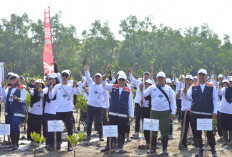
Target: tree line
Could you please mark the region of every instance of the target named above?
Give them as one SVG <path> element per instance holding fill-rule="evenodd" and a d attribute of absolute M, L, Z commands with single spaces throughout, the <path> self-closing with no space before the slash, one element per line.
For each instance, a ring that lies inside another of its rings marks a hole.
<path fill-rule="evenodd" d="M 171 71 L 175 71 L 177 74 L 184 73 L 189 73 L 196 75 L 198 68 L 204 68 L 210 70 L 215 69 L 216 73 L 222 73 L 231 68 L 232 52 L 230 37 L 226 34 L 222 40 L 211 30 L 207 24 L 197 27 L 190 27 L 183 30 L 178 29 L 174 29 L 168 26 L 160 25 L 158 26 L 152 23 L 152 17 L 146 17 L 140 22 L 136 16 L 130 16 L 125 19 L 120 21 L 120 29 L 118 33 L 124 38 L 121 40 L 117 40 L 111 30 L 108 23 L 97 20 L 93 22 L 90 28 L 83 31 L 81 37 L 77 37 L 76 29 L 73 25 L 65 26 L 60 22 L 61 12 L 60 12 L 51 17 L 51 23 L 53 46 L 54 60 L 58 60 L 58 66 L 59 70 L 68 69 L 72 71 L 74 78 L 80 79 L 79 70 L 83 71 L 82 63 L 85 58 L 90 66 L 92 75 L 97 72 L 101 72 L 106 71 L 106 66 L 111 63 L 115 72 L 119 70 L 128 71 L 129 66 L 134 66 L 134 74 L 137 78 L 142 75 L 141 71 L 148 71 L 150 66 L 154 65 L 154 71 L 161 69 L 171 78 Z M 32 21 L 26 13 L 21 16 L 12 13 L 9 20 L 2 18 L 0 24 L 0 51 L 1 61 L 6 63 L 6 72 L 12 71 L 21 74 L 30 74 L 28 76 L 43 75 L 43 56 L 44 34 L 44 25 L 42 19 L 36 22 Z"/>

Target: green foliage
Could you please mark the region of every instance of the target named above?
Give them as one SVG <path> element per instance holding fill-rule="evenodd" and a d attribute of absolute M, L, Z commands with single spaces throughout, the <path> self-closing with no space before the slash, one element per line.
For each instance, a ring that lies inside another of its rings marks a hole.
<path fill-rule="evenodd" d="M 82 95 L 77 95 L 77 101 L 76 106 L 78 109 L 79 107 L 82 112 L 87 112 L 87 100 L 85 100 L 85 98 L 84 94 L 80 94 Z"/>
<path fill-rule="evenodd" d="M 45 138 L 42 136 L 41 138 L 41 135 L 37 133 L 33 132 L 34 133 L 31 132 L 30 136 L 35 144 L 43 144 L 45 142 Z"/>
<path fill-rule="evenodd" d="M 67 138 L 68 140 L 72 145 L 73 146 L 75 147 L 76 146 L 78 142 L 82 142 L 86 136 L 82 133 L 80 132 L 79 134 L 75 135 L 68 135 Z"/>
<path fill-rule="evenodd" d="M 27 91 L 26 97 L 26 101 L 25 99 L 26 103 L 27 109 L 30 105 L 31 101 L 31 97 L 29 93 Z"/>
<path fill-rule="evenodd" d="M 73 25 L 66 27 L 60 22 L 61 14 L 60 12 L 51 17 L 51 26 L 53 37 L 53 44 L 54 60 L 58 60 L 58 65 L 59 71 L 66 69 L 71 69 L 74 78 L 80 80 L 79 71 L 82 71 L 82 63 L 85 57 L 90 66 L 92 74 L 103 70 L 104 71 L 107 65 L 111 63 L 115 72 L 120 70 L 127 71 L 129 67 L 135 64 L 133 73 L 135 77 L 140 77 L 141 70 L 147 71 L 152 64 L 154 67 L 154 73 L 158 72 L 160 67 L 170 78 L 173 70 L 177 73 L 190 73 L 195 76 L 198 69 L 205 68 L 210 71 L 214 64 L 217 75 L 226 69 L 231 69 L 232 52 L 232 48 L 229 35 L 225 35 L 223 40 L 219 39 L 218 35 L 216 34 L 205 24 L 199 27 L 189 27 L 184 30 L 176 29 L 162 25 L 153 25 L 151 17 L 147 17 L 140 21 L 136 16 L 130 16 L 120 22 L 120 27 L 119 34 L 123 37 L 121 41 L 117 40 L 111 31 L 108 24 L 97 20 L 92 23 L 91 28 L 84 30 L 80 39 L 76 36 L 76 29 Z M 35 22 L 30 19 L 26 13 L 21 16 L 12 14 L 9 20 L 3 18 L 0 23 L 0 52 L 1 60 L 6 63 L 6 72 L 12 71 L 21 74 L 29 74 L 30 77 L 43 75 L 42 55 L 44 42 L 44 34 L 43 21 L 39 20 Z"/>

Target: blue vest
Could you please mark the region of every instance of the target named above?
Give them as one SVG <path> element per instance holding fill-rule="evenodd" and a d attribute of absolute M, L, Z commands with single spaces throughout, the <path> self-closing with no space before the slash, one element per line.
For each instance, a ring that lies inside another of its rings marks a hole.
<path fill-rule="evenodd" d="M 203 93 L 200 86 L 197 82 L 197 84 L 193 85 L 192 90 L 192 100 L 193 98 L 192 104 L 193 102 L 191 109 L 192 111 L 199 112 L 209 113 L 212 114 L 214 109 L 213 102 L 213 84 L 209 83 L 207 83 L 205 87 L 204 92 Z"/>
<path fill-rule="evenodd" d="M 129 100 L 130 90 L 129 88 L 125 86 L 122 92 L 121 93 L 120 98 L 119 95 L 119 89 L 118 84 L 115 84 L 114 83 L 113 88 L 111 92 L 111 100 L 109 110 L 109 115 L 112 115 L 122 117 L 127 117 L 129 113 Z"/>
<path fill-rule="evenodd" d="M 11 115 L 19 117 L 25 117 L 26 105 L 25 103 L 22 103 L 15 100 L 12 101 L 14 102 L 10 102 L 9 99 L 12 88 L 9 88 L 7 95 L 7 97 L 5 107 L 5 114 L 6 116 L 10 114 L 8 113 L 11 112 Z M 21 98 L 20 97 L 20 88 L 19 90 L 18 86 L 13 95 L 14 96 Z M 11 111 L 10 108 L 10 103 L 13 103 L 11 104 L 12 106 Z"/>

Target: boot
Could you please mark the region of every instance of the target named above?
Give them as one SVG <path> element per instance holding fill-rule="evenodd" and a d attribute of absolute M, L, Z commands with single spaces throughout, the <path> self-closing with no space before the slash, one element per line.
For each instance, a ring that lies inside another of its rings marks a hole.
<path fill-rule="evenodd" d="M 156 154 L 156 149 L 157 141 L 157 137 L 156 137 L 152 139 L 151 148 L 151 154 Z M 148 149 L 147 154 L 150 154 L 150 152 Z"/>
<path fill-rule="evenodd" d="M 167 151 L 168 140 L 168 136 L 163 136 L 162 141 L 163 153 L 164 155 L 169 153 Z"/>
<path fill-rule="evenodd" d="M 229 130 L 229 141 L 228 139 L 229 145 L 231 145 L 232 147 L 232 130 Z"/>
<path fill-rule="evenodd" d="M 228 145 L 229 140 L 228 139 L 228 131 L 222 130 L 222 133 L 224 141 L 222 145 L 223 148 L 225 146 Z"/>

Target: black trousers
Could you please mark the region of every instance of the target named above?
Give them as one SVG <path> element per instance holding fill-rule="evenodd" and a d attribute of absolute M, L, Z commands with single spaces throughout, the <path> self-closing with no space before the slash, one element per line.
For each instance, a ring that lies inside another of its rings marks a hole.
<path fill-rule="evenodd" d="M 73 127 L 73 112 L 71 111 L 69 112 L 57 112 L 56 115 L 56 119 L 58 120 L 62 120 L 65 124 L 67 129 L 68 135 L 73 135 L 73 129 L 72 131 Z M 60 145 L 61 143 L 61 132 L 57 132 L 57 144 Z M 69 141 L 68 144 L 70 145 Z"/>
<path fill-rule="evenodd" d="M 142 106 L 141 108 L 139 103 L 135 103 L 135 109 L 134 113 L 135 117 L 135 132 L 139 132 L 140 128 L 140 121 L 142 117 Z"/>
<path fill-rule="evenodd" d="M 191 113 L 191 125 L 194 137 L 194 139 L 195 143 L 198 148 L 202 149 L 202 131 L 198 131 L 197 128 L 197 118 L 207 118 L 212 119 L 212 116 L 211 115 L 207 115 L 197 114 Z M 215 141 L 215 138 L 213 132 L 214 131 L 207 131 L 207 137 L 209 144 L 212 149 L 214 149 L 215 143 L 216 145 Z"/>
<path fill-rule="evenodd" d="M 219 111 L 217 111 L 217 127 L 218 135 L 221 136 L 222 136 L 222 128 L 221 115 Z"/>
<path fill-rule="evenodd" d="M 27 139 L 30 140 L 31 140 L 30 134 L 34 132 L 39 133 L 37 134 L 41 134 L 41 127 L 42 119 L 42 115 L 37 115 L 30 113 L 28 113 L 28 124 Z"/>
<path fill-rule="evenodd" d="M 189 123 L 190 125 L 191 121 L 190 111 L 182 111 L 182 120 L 181 124 L 182 128 L 181 132 L 180 145 L 188 146 L 187 145 L 187 136 L 189 128 Z"/>
<path fill-rule="evenodd" d="M 109 115 L 109 125 L 117 125 L 118 127 L 118 138 L 119 148 L 122 149 L 125 141 L 125 134 L 127 129 L 127 125 L 128 119 L 127 117 L 123 118 L 125 117 L 121 117 Z M 109 146 L 109 138 L 107 138 L 107 146 Z M 111 140 L 113 144 L 113 140 L 114 142 L 116 138 L 114 138 Z"/>
<path fill-rule="evenodd" d="M 181 119 L 181 99 L 176 99 L 177 111 L 178 121 L 182 120 Z"/>
<path fill-rule="evenodd" d="M 150 110 L 152 110 L 148 107 L 143 107 L 143 118 L 150 118 Z M 144 130 L 144 136 L 147 144 L 151 143 L 150 142 L 150 131 L 148 130 Z"/>

